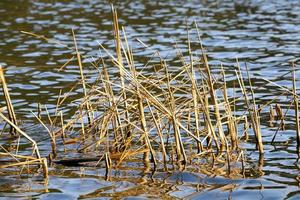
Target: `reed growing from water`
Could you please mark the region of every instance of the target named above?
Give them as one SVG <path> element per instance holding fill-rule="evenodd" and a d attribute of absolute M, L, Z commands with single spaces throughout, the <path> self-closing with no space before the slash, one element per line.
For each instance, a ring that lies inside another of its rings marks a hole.
<path fill-rule="evenodd" d="M 297 144 L 297 152 L 300 157 L 300 132 L 299 115 L 299 109 L 297 93 L 296 82 L 296 68 L 294 62 L 292 62 L 292 69 L 293 91 L 294 95 L 293 96 L 294 107 L 295 113 L 295 118 L 296 130 L 297 136 L 296 134 Z"/>
<path fill-rule="evenodd" d="M 10 96 L 9 92 L 5 78 L 3 69 L 0 65 L 0 83 L 2 87 L 3 92 L 6 104 L 6 108 L 8 111 L 8 117 L 11 122 L 16 125 L 17 125 L 17 121 L 16 116 L 14 110 L 14 109 Z M 12 135 L 16 135 L 17 134 L 16 130 L 12 125 L 10 131 L 10 132 Z"/>

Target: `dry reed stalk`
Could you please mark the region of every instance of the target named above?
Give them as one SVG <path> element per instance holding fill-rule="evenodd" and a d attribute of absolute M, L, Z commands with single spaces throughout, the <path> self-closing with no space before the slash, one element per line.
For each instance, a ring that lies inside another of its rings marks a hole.
<path fill-rule="evenodd" d="M 169 94 L 169 99 L 170 115 L 170 119 L 172 122 L 173 127 L 174 131 L 175 139 L 176 152 L 177 156 L 177 161 L 186 163 L 187 159 L 186 155 L 182 141 L 181 137 L 180 128 L 178 127 L 178 123 L 176 115 L 174 95 L 172 89 L 170 81 L 170 77 L 166 63 L 163 60 L 163 64 L 165 69 L 165 73 L 167 81 L 167 86 Z"/>
<path fill-rule="evenodd" d="M 148 107 L 151 113 L 152 118 L 155 124 L 157 132 L 159 136 L 161 144 L 163 158 L 163 162 L 166 167 L 167 161 L 167 155 L 165 146 L 165 142 L 164 141 L 162 132 L 159 121 L 160 120 L 158 115 L 156 115 L 156 116 L 154 114 L 152 109 L 151 106 L 147 100 Z M 157 120 L 156 117 L 157 116 L 158 118 Z"/>
<path fill-rule="evenodd" d="M 246 142 L 249 138 L 248 132 L 249 126 L 248 120 L 247 116 L 244 116 L 244 134 L 243 134 L 245 137 Z"/>
<path fill-rule="evenodd" d="M 273 122 L 275 119 L 275 112 L 273 106 L 270 104 L 269 119 L 269 126 L 271 127 L 275 126 L 273 124 Z"/>
<path fill-rule="evenodd" d="M 57 101 L 55 110 L 55 114 L 56 116 L 59 108 L 59 106 L 62 93 L 62 89 L 60 89 L 59 94 L 56 101 L 56 103 Z M 39 108 L 40 108 L 39 104 L 38 107 Z M 39 117 L 39 112 L 38 115 Z M 40 116 L 39 118 L 41 118 Z"/>
<path fill-rule="evenodd" d="M 208 122 L 207 121 L 207 120 L 204 113 L 203 114 L 203 118 L 205 129 L 207 130 L 206 141 L 206 147 L 207 149 L 211 149 L 212 141 L 212 134 L 211 129 Z"/>
<path fill-rule="evenodd" d="M 190 130 L 192 129 L 192 125 L 191 120 L 192 120 L 191 115 L 192 112 L 188 112 L 187 121 L 187 129 Z M 191 110 L 191 106 L 190 104 L 188 110 L 190 111 Z"/>
<path fill-rule="evenodd" d="M 242 169 L 243 178 L 245 178 L 245 157 L 244 152 L 245 151 L 241 150 L 241 155 Z"/>
<path fill-rule="evenodd" d="M 113 17 L 113 22 L 114 30 L 115 42 L 116 48 L 117 62 L 121 65 L 123 65 L 122 48 L 122 44 L 120 34 L 119 24 L 118 19 L 117 11 L 114 9 L 113 4 L 111 4 L 111 8 Z M 122 96 L 124 100 L 125 114 L 125 119 L 129 121 L 128 107 L 126 99 L 127 99 L 126 92 L 124 89 L 125 87 L 124 79 L 124 75 L 123 70 L 119 69 L 119 75 L 121 84 Z M 125 36 L 127 46 L 128 46 L 127 39 Z M 125 30 L 124 33 L 125 35 Z M 129 52 L 129 49 L 128 50 Z M 126 131 L 127 133 L 127 130 Z"/>
<path fill-rule="evenodd" d="M 236 149 L 238 144 L 237 133 L 235 122 L 231 107 L 230 103 L 229 103 L 227 90 L 226 77 L 225 71 L 222 64 L 221 63 L 221 67 L 223 78 L 223 94 L 226 106 L 227 117 L 228 121 L 228 133 L 230 134 L 231 138 L 232 149 Z"/>
<path fill-rule="evenodd" d="M 241 90 L 244 96 L 245 100 L 251 120 L 252 126 L 254 131 L 257 144 L 259 152 L 260 152 L 261 155 L 264 152 L 262 140 L 261 136 L 261 132 L 260 127 L 259 120 L 257 115 L 255 105 L 253 109 L 251 107 L 246 88 L 244 83 L 243 78 L 238 60 L 237 58 L 237 63 L 238 71 L 236 69 L 235 71 Z M 237 72 L 239 71 L 239 73 Z M 251 81 L 250 82 L 251 84 Z"/>
<path fill-rule="evenodd" d="M 86 130 L 85 126 L 84 119 L 84 114 L 83 114 L 84 112 L 82 107 L 79 108 L 80 116 L 81 131 L 81 137 L 84 143 L 86 140 L 86 135 L 85 131 L 86 133 L 85 128 Z"/>
<path fill-rule="evenodd" d="M 36 159 L 37 158 L 21 162 L 17 162 L 5 165 L 0 165 L 0 168 L 8 168 L 18 166 L 23 166 L 35 164 L 39 165 L 45 161 L 42 161 L 46 158 Z"/>
<path fill-rule="evenodd" d="M 41 119 L 32 112 L 32 113 L 34 116 L 39 122 L 47 131 L 51 139 L 51 143 L 52 151 L 53 158 L 56 158 L 57 154 L 56 140 L 56 136 L 54 132 L 50 131 L 50 130 L 44 123 Z"/>
<path fill-rule="evenodd" d="M 17 161 L 18 163 L 19 159 L 22 159 L 35 160 L 36 158 L 31 156 L 27 156 L 15 154 L 13 154 L 9 152 L 1 145 L 0 146 L 5 152 L 0 152 L 0 156 L 4 156 L 2 157 L 8 156 L 12 158 L 13 159 L 12 161 Z M 10 162 L 10 161 L 6 161 L 9 162 Z"/>
<path fill-rule="evenodd" d="M 60 113 L 61 128 L 61 138 L 64 144 L 65 144 L 66 140 L 66 137 L 64 125 L 63 113 L 61 112 Z"/>
<path fill-rule="evenodd" d="M 202 86 L 203 94 L 203 98 L 200 98 L 200 102 L 201 102 L 205 120 L 206 126 L 208 133 L 208 143 L 207 145 L 212 148 L 211 144 L 211 140 L 212 138 L 214 142 L 218 151 L 222 151 L 220 147 L 220 145 L 217 136 L 215 132 L 215 128 L 212 123 L 211 117 L 210 116 L 209 103 L 208 99 L 207 92 L 204 85 Z"/>
<path fill-rule="evenodd" d="M 299 116 L 299 112 L 298 97 L 297 99 L 296 95 L 293 95 L 294 106 L 295 114 L 296 134 L 297 132 L 297 152 L 299 156 L 300 154 L 300 131 Z M 294 62 L 292 62 L 292 71 L 293 89 L 293 93 L 295 94 L 297 93 L 296 82 L 296 68 Z"/>
<path fill-rule="evenodd" d="M 109 178 L 109 174 L 111 170 L 112 166 L 112 163 L 109 153 L 106 153 L 105 156 L 105 161 L 106 171 L 105 176 L 107 181 Z"/>
<path fill-rule="evenodd" d="M 144 136 L 144 144 L 147 150 L 150 151 L 153 163 L 155 163 L 154 164 L 155 169 L 157 164 L 156 162 L 155 153 L 150 141 L 149 137 L 149 133 L 147 128 L 146 119 L 145 115 L 144 110 L 143 100 L 140 94 L 139 86 L 137 84 L 136 89 L 136 95 L 138 103 L 139 116 L 140 116 L 141 127 L 144 133 L 143 138 Z M 149 152 L 145 152 L 144 155 L 144 160 L 147 161 L 149 160 Z M 134 79 L 138 80 L 137 79 L 137 74 L 135 69 L 133 66 L 133 69 L 132 67 Z"/>
<path fill-rule="evenodd" d="M 42 112 L 41 103 L 39 101 L 37 111 L 37 115 L 41 120 L 42 116 L 41 114 Z"/>
<path fill-rule="evenodd" d="M 260 124 L 259 110 L 257 110 L 256 105 L 254 90 L 253 90 L 251 78 L 247 63 L 245 63 L 246 70 L 248 78 L 248 80 L 252 97 L 253 105 L 253 109 L 254 117 L 257 133 L 256 135 L 260 153 L 262 154 L 264 152 L 263 148 L 263 144 L 261 131 Z M 242 75 L 241 72 L 240 75 Z M 240 68 L 239 69 L 240 71 Z"/>
<path fill-rule="evenodd" d="M 210 67 L 208 63 L 207 55 L 206 54 L 204 49 L 202 45 L 200 42 L 201 46 L 202 55 L 204 63 L 205 71 L 207 74 L 207 79 L 210 96 L 214 106 L 214 112 L 216 120 L 216 125 L 218 129 L 218 133 L 220 138 L 221 146 L 221 151 L 225 146 L 225 136 L 222 125 L 220 112 L 219 110 L 219 106 L 218 102 L 217 97 L 215 94 L 215 92 L 213 84 L 213 80 Z"/>
<path fill-rule="evenodd" d="M 207 75 L 207 85 L 209 89 L 208 88 L 214 107 L 214 112 L 216 120 L 216 125 L 218 129 L 218 133 L 220 138 L 221 144 L 221 146 L 215 141 L 217 146 L 218 151 L 222 151 L 224 147 L 225 143 L 225 136 L 222 125 L 220 113 L 218 105 L 217 97 L 216 97 L 213 84 L 211 72 L 210 67 L 208 63 L 207 55 L 206 55 L 201 39 L 200 34 L 197 23 L 195 21 L 195 27 L 197 31 L 198 39 L 201 48 L 202 58 L 202 59 L 205 71 Z M 212 127 L 210 124 L 210 128 L 212 132 Z M 216 140 L 215 132 L 214 135 L 215 140 Z"/>
<path fill-rule="evenodd" d="M 4 71 L 2 67 L 0 65 L 0 83 L 2 86 L 4 96 L 6 104 L 6 105 L 8 112 L 8 116 L 11 122 L 15 124 L 17 127 L 17 121 L 13 106 L 9 93 L 9 92 L 5 78 L 4 73 Z M 10 132 L 12 135 L 16 135 L 17 133 L 17 131 L 11 126 Z"/>
<path fill-rule="evenodd" d="M 288 94 L 295 95 L 298 99 L 299 97 L 299 95 L 295 94 L 291 91 L 290 90 L 290 89 L 280 85 L 274 82 L 262 77 L 261 79 L 277 87 L 277 88 L 282 90 L 286 92 L 286 93 L 290 93 Z"/>
<path fill-rule="evenodd" d="M 105 80 L 104 83 L 105 92 L 108 98 L 110 104 L 115 114 L 113 118 L 114 135 L 115 141 L 116 144 L 121 142 L 122 143 L 118 145 L 117 149 L 121 148 L 125 141 L 124 140 L 125 135 L 124 137 L 123 129 L 121 127 L 120 131 L 116 131 L 121 124 L 121 121 L 115 96 L 114 94 L 109 76 L 106 65 L 105 64 L 103 58 L 102 60 L 102 65 L 104 80 Z M 117 133 L 119 132 L 119 134 Z"/>
<path fill-rule="evenodd" d="M 199 134 L 200 129 L 199 120 L 199 111 L 198 100 L 197 89 L 197 85 L 194 68 L 193 56 L 191 48 L 191 43 L 190 41 L 189 28 L 187 24 L 187 30 L 188 46 L 188 50 L 190 61 L 190 65 L 191 73 L 190 71 L 191 76 L 190 77 L 192 85 L 192 89 L 191 87 L 192 93 L 193 105 L 194 109 L 195 121 L 196 135 L 199 139 L 200 137 L 200 132 Z M 201 143 L 197 142 L 197 146 L 198 152 L 199 153 L 204 150 L 202 146 Z"/>
<path fill-rule="evenodd" d="M 226 159 L 227 163 L 226 161 L 227 165 L 227 175 L 230 175 L 231 173 L 231 164 L 230 166 L 231 161 L 229 149 L 228 145 L 226 145 Z"/>
<path fill-rule="evenodd" d="M 258 165 L 258 170 L 260 174 L 260 176 L 263 176 L 264 174 L 264 169 L 263 171 L 264 163 L 264 154 L 260 154 L 259 156 Z"/>
<path fill-rule="evenodd" d="M 92 118 L 93 118 L 90 112 L 92 109 L 89 102 L 88 98 L 86 85 L 85 80 L 83 69 L 83 65 L 81 59 L 81 55 L 79 51 L 78 50 L 77 42 L 74 30 L 72 28 L 73 43 L 74 41 L 75 50 L 77 58 L 80 74 L 82 86 L 83 90 L 84 98 L 87 98 L 86 107 L 88 119 L 90 125 L 92 122 Z"/>

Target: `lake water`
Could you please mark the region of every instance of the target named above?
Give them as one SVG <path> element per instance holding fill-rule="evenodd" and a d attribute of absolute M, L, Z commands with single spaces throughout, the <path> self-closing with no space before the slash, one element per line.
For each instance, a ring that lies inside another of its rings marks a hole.
<path fill-rule="evenodd" d="M 299 66 L 300 40 L 300 2 L 296 0 L 260 0 L 212 1 L 208 0 L 172 1 L 125 0 L 115 3 L 121 24 L 126 30 L 137 57 L 151 56 L 153 51 L 146 51 L 136 39 L 137 38 L 161 53 L 168 60 L 174 58 L 174 41 L 177 41 L 180 48 L 186 52 L 186 21 L 191 27 L 191 41 L 197 41 L 197 35 L 192 22 L 197 22 L 204 45 L 207 50 L 212 65 L 223 63 L 228 74 L 233 74 L 232 66 L 237 58 L 243 63 L 247 61 L 255 82 L 264 88 L 257 93 L 258 102 L 265 102 L 271 100 L 280 93 L 274 86 L 266 84 L 261 78 L 266 78 L 286 87 L 292 86 L 289 61 L 293 60 Z M 99 47 L 99 42 L 110 49 L 114 48 L 110 5 L 104 0 L 0 0 L 0 65 L 4 67 L 16 112 L 19 118 L 24 120 L 24 128 L 39 144 L 42 153 L 46 155 L 49 151 L 50 145 L 46 131 L 36 123 L 30 111 L 36 111 L 39 103 L 46 105 L 50 113 L 54 112 L 59 90 L 68 91 L 80 76 L 76 63 L 72 63 L 62 72 L 57 71 L 71 56 L 72 51 L 65 47 L 73 45 L 71 28 L 76 34 L 80 50 L 86 57 L 83 61 L 86 66 L 91 59 L 100 57 L 103 53 Z M 253 144 L 244 145 L 249 159 L 248 167 L 253 169 L 247 178 L 230 179 L 223 176 L 203 174 L 192 170 L 183 172 L 157 172 L 153 176 L 143 173 L 143 166 L 138 163 L 134 164 L 133 168 L 114 170 L 110 181 L 104 179 L 105 170 L 86 166 L 78 167 L 69 167 L 57 166 L 50 169 L 50 179 L 46 190 L 41 176 L 20 176 L 15 173 L 0 175 L 0 199 L 12 198 L 53 199 L 99 199 L 121 198 L 136 199 L 156 198 L 171 199 L 176 198 L 201 199 L 300 199 L 300 165 L 295 151 L 296 141 L 292 122 L 287 121 L 287 131 L 279 131 L 277 144 L 269 145 L 275 131 L 265 128 L 266 122 L 262 122 L 266 151 L 263 164 L 256 162 L 258 155 Z M 49 42 L 20 32 L 23 31 L 31 32 L 51 39 Z M 96 70 L 85 70 L 89 82 L 95 80 Z M 81 98 L 79 89 L 71 93 L 71 99 Z M 282 103 L 284 108 L 288 106 L 284 96 L 277 100 Z M 67 115 L 72 113 L 72 104 L 64 108 Z M 0 145 L 10 141 L 1 138 Z M 1 93 L 1 107 L 5 105 Z"/>

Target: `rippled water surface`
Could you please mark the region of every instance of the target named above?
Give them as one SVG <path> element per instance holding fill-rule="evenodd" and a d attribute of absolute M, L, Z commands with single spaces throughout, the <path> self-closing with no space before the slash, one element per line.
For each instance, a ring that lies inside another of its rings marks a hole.
<path fill-rule="evenodd" d="M 120 22 L 125 28 L 137 57 L 151 56 L 153 51 L 146 51 L 136 39 L 138 38 L 154 50 L 159 50 L 162 56 L 171 60 L 174 56 L 174 45 L 176 40 L 183 51 L 187 51 L 186 38 L 186 22 L 192 26 L 192 21 L 197 21 L 201 37 L 210 57 L 211 64 L 218 65 L 222 62 L 229 74 L 233 72 L 230 66 L 235 63 L 235 58 L 239 58 L 240 62 L 248 61 L 255 82 L 262 85 L 262 89 L 257 95 L 259 103 L 270 100 L 279 94 L 277 90 L 263 82 L 260 78 L 267 78 L 281 85 L 291 87 L 290 65 L 289 61 L 294 60 L 299 65 L 300 41 L 300 2 L 296 0 L 268 0 L 212 1 L 208 0 L 172 1 L 125 0 L 114 3 L 118 10 Z M 25 128 L 38 142 L 43 153 L 47 154 L 50 147 L 47 134 L 42 127 L 36 125 L 30 112 L 32 110 L 36 111 L 38 103 L 47 105 L 50 113 L 54 112 L 56 102 L 60 89 L 67 91 L 79 80 L 78 66 L 72 61 L 62 72 L 57 70 L 72 57 L 72 52 L 68 47 L 73 47 L 72 27 L 76 34 L 80 50 L 85 56 L 83 61 L 86 66 L 93 59 L 99 58 L 103 53 L 99 48 L 99 42 L 110 49 L 114 49 L 110 7 L 106 0 L 0 0 L 0 64 L 5 68 L 7 80 L 17 115 L 26 120 Z M 48 187 L 44 188 L 42 177 L 22 176 L 15 174 L 0 176 L 0 199 L 8 197 L 15 198 L 67 199 L 82 198 L 96 199 L 101 198 L 136 198 L 140 199 L 151 198 L 226 199 L 300 199 L 299 176 L 300 172 L 295 147 L 295 131 L 291 130 L 279 132 L 278 144 L 272 146 L 267 142 L 263 162 L 257 163 L 258 156 L 252 145 L 244 145 L 249 152 L 249 160 L 253 159 L 251 176 L 247 178 L 228 179 L 221 176 L 210 176 L 195 172 L 157 172 L 153 176 L 143 173 L 143 166 L 138 163 L 134 163 L 135 170 L 127 169 L 113 171 L 113 175 L 109 181 L 104 180 L 105 169 L 82 167 L 50 168 L 51 174 Z M 264 141 L 271 141 L 275 131 L 264 129 Z M 90 83 L 95 79 L 96 69 L 90 69 L 85 72 Z M 20 32 L 21 31 L 31 32 L 52 39 L 48 42 L 40 38 Z M 196 32 L 191 26 L 191 42 L 198 40 Z M 76 90 L 71 93 L 73 99 L 80 98 L 81 90 Z M 73 104 L 65 107 L 65 114 L 71 113 Z M 1 97 L 1 108 L 4 104 L 3 95 Z M 7 142 L 1 139 L 1 144 Z M 277 101 L 284 100 L 284 96 Z"/>

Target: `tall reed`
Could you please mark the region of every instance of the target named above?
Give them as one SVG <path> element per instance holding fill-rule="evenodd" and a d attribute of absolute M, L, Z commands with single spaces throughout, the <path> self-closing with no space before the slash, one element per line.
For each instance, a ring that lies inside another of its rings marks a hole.
<path fill-rule="evenodd" d="M 6 108 L 7 106 L 9 120 L 15 125 L 17 125 L 17 121 L 16 116 L 14 110 L 14 109 L 10 96 L 9 92 L 5 78 L 3 69 L 0 65 L 0 83 L 2 86 L 2 88 L 6 104 Z M 13 135 L 16 135 L 17 133 L 16 129 L 12 126 L 11 127 L 10 133 Z"/>

